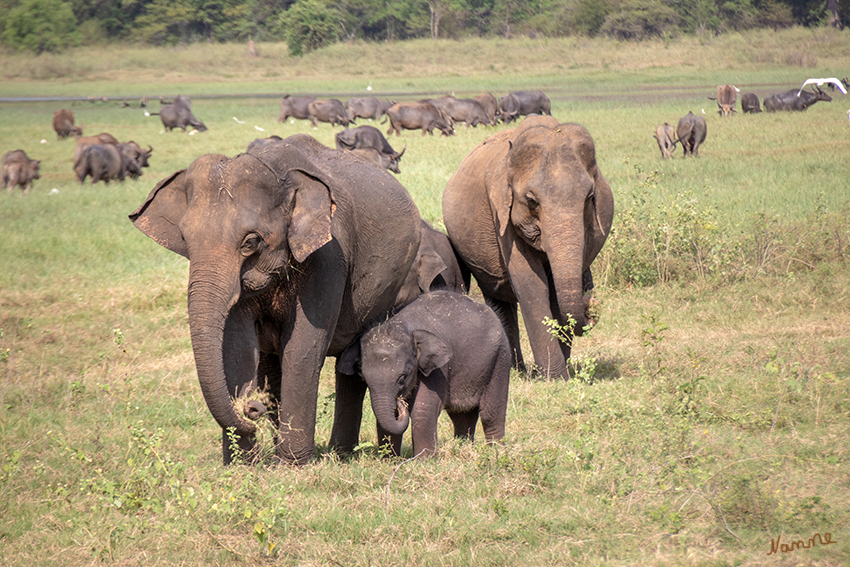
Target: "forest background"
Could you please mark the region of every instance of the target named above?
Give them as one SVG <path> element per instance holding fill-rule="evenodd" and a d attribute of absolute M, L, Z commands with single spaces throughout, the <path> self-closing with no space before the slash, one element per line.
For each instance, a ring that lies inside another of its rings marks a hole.
<path fill-rule="evenodd" d="M 779 29 L 797 25 L 812 27 L 827 25 L 842 28 L 850 16 L 835 0 L 424 0 L 171 0 L 0 0 L 0 11 L 8 16 L 0 21 L 0 37 L 6 49 L 32 51 L 36 53 L 61 51 L 73 46 L 132 41 L 159 46 L 199 42 L 286 41 L 291 55 L 299 55 L 337 42 L 357 40 L 388 41 L 425 38 L 510 37 L 519 35 L 531 37 L 600 36 L 622 39 L 673 38 L 682 34 L 712 35 L 726 31 L 759 28 Z"/>

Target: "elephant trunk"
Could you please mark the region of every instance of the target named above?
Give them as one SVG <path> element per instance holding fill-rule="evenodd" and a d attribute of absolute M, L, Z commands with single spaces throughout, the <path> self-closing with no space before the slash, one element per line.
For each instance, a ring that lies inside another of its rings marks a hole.
<path fill-rule="evenodd" d="M 230 309 L 239 297 L 239 289 L 221 283 L 228 281 L 226 274 L 205 272 L 190 266 L 191 270 L 189 281 L 188 298 L 188 309 L 191 337 L 197 372 L 203 395 L 211 413 L 223 430 L 233 427 L 236 434 L 243 437 L 251 435 L 256 431 L 256 425 L 237 413 L 228 389 L 224 365 L 223 348 L 225 323 Z"/>
<path fill-rule="evenodd" d="M 550 263 L 555 304 L 552 305 L 553 313 L 561 325 L 566 325 L 569 317 L 575 321 L 572 334 L 576 336 L 581 336 L 589 322 L 586 314 L 587 306 L 584 299 L 582 275 L 584 271 L 585 239 L 584 230 L 579 234 L 573 234 L 572 238 L 576 240 L 575 244 L 556 243 L 556 246 L 547 246 L 547 256 Z M 584 224 L 579 220 L 577 226 L 584 228 Z M 561 234 L 569 234 L 568 231 Z"/>
<path fill-rule="evenodd" d="M 410 419 L 409 412 L 406 404 L 402 398 L 398 398 L 395 404 L 385 396 L 381 397 L 371 396 L 372 408 L 378 423 L 389 435 L 402 435 L 408 428 Z"/>

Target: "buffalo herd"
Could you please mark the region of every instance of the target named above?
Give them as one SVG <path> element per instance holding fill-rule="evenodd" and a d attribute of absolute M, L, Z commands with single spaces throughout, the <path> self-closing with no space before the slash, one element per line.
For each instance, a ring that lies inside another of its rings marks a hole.
<path fill-rule="evenodd" d="M 677 143 L 682 142 L 684 156 L 698 156 L 699 146 L 705 141 L 707 130 L 706 119 L 690 112 L 680 119 L 675 130 L 668 122 L 658 125 L 652 137 L 655 138 L 663 159 L 670 159 Z M 804 111 L 819 101 L 831 102 L 832 98 L 820 89 L 819 84 L 814 84 L 814 91 L 807 91 L 802 88 L 769 95 L 763 100 L 764 112 L 786 111 Z M 707 97 L 716 101 L 718 108 L 717 112 L 722 117 L 728 117 L 737 113 L 735 106 L 739 89 L 733 85 L 726 84 L 716 86 L 716 96 Z M 748 92 L 741 95 L 741 108 L 744 113 L 761 113 L 762 109 L 758 96 L 754 93 Z M 850 86 L 847 78 L 840 80 L 844 87 Z M 824 79 L 816 80 L 821 84 Z"/>

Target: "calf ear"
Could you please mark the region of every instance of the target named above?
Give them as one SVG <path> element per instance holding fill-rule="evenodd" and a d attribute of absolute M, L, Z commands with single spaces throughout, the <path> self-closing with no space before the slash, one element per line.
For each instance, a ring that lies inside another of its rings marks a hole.
<path fill-rule="evenodd" d="M 337 358 L 336 367 L 336 371 L 341 374 L 350 375 L 360 375 L 360 366 L 361 352 L 360 339 L 358 338 L 345 349 Z"/>
<path fill-rule="evenodd" d="M 188 251 L 186 243 L 178 227 L 181 220 L 187 208 L 187 201 L 185 177 L 185 170 L 180 170 L 169 177 L 159 182 L 151 192 L 146 200 L 136 211 L 129 215 L 130 219 L 138 229 L 164 247 L 183 256 L 188 258 Z"/>
<path fill-rule="evenodd" d="M 433 282 L 447 267 L 442 258 L 436 252 L 428 251 L 420 255 L 419 262 L 419 271 L 418 286 L 423 293 L 429 292 Z"/>
<path fill-rule="evenodd" d="M 429 331 L 421 330 L 417 330 L 412 332 L 420 372 L 425 376 L 429 375 L 436 369 L 444 366 L 452 358 L 452 350 L 444 341 Z"/>
<path fill-rule="evenodd" d="M 330 189 L 318 179 L 302 171 L 292 169 L 287 176 L 287 183 L 292 185 L 295 192 L 288 234 L 289 247 L 295 259 L 300 263 L 305 261 L 307 257 L 332 239 L 331 228 L 334 205 L 331 198 Z"/>

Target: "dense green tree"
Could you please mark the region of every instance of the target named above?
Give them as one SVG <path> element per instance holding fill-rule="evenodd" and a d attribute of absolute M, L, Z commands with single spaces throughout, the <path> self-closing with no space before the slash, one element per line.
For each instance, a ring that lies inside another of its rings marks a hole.
<path fill-rule="evenodd" d="M 70 4 L 61 0 L 23 0 L 19 4 L 8 12 L 3 32 L 3 41 L 7 46 L 20 50 L 28 50 L 37 53 L 60 51 L 78 43 L 79 39 L 76 29 L 76 21 Z"/>
<path fill-rule="evenodd" d="M 654 36 L 661 37 L 666 37 L 676 32 L 679 18 L 675 10 L 665 4 L 651 0 L 625 0 L 617 11 L 610 13 L 600 29 L 601 34 L 621 39 L 632 39 L 639 40 Z"/>
<path fill-rule="evenodd" d="M 339 40 L 341 30 L 338 24 L 339 14 L 335 9 L 318 0 L 297 0 L 282 16 L 283 27 L 286 31 L 285 39 L 291 54 L 298 56 Z"/>

